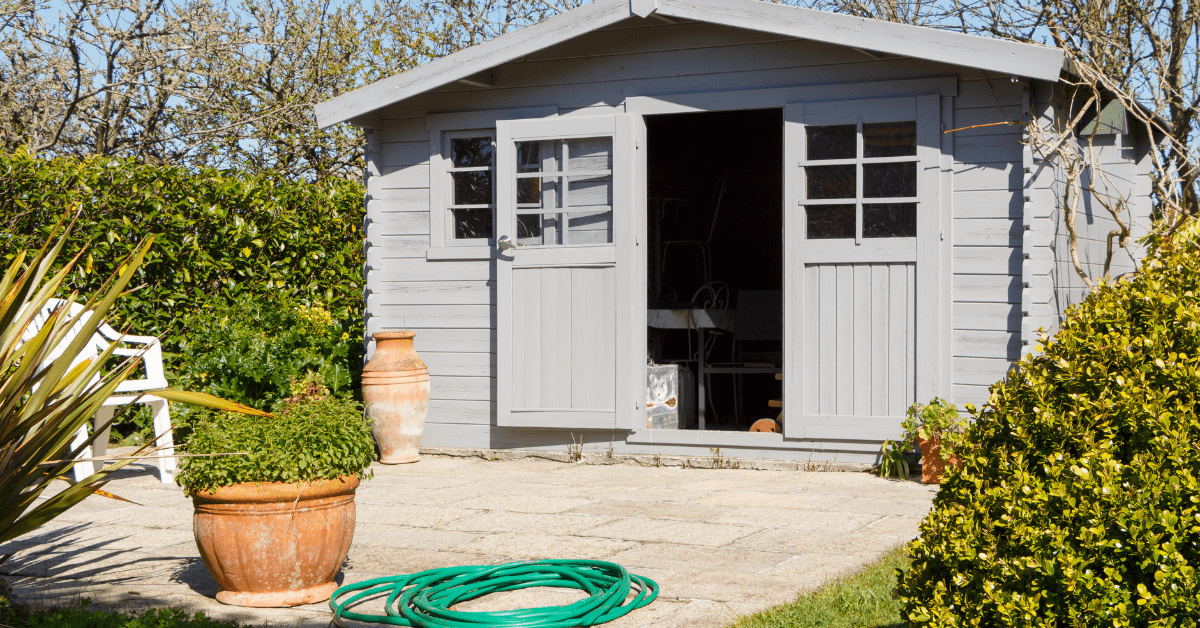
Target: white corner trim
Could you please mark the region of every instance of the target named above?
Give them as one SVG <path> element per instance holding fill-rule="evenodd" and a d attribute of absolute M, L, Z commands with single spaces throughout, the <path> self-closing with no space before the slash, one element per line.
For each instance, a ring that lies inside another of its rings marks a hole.
<path fill-rule="evenodd" d="M 658 7 L 657 0 L 630 0 L 630 10 L 631 14 L 644 18 L 648 17 L 657 11 Z"/>

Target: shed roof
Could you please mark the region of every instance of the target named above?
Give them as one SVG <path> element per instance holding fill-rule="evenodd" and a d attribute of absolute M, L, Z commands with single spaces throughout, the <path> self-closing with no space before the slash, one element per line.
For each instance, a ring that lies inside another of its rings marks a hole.
<path fill-rule="evenodd" d="M 352 119 L 444 85 L 450 84 L 548 47 L 632 17 L 660 16 L 705 22 L 961 66 L 977 68 L 1015 76 L 1057 81 L 1063 66 L 1063 52 L 1058 48 L 973 36 L 941 30 L 768 3 L 757 0 L 597 0 L 522 29 L 435 60 L 427 64 L 384 79 L 316 105 L 315 110 L 320 128 Z"/>

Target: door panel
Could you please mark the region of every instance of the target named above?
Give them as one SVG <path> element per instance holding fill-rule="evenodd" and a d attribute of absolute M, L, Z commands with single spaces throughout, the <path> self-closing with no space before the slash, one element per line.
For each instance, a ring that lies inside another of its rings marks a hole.
<path fill-rule="evenodd" d="M 631 407 L 638 405 L 629 385 L 620 378 L 631 370 L 631 342 L 619 344 L 636 318 L 630 293 L 636 256 L 630 253 L 639 206 L 635 202 L 636 128 L 627 115 L 527 121 L 497 122 L 497 238 L 507 246 L 497 254 L 497 420 L 500 425 L 589 429 L 611 429 L 631 421 Z"/>
<path fill-rule="evenodd" d="M 521 367 L 512 369 L 512 411 L 547 410 L 589 410 L 613 412 L 615 395 L 615 267 L 611 266 L 517 268 L 512 271 L 512 364 Z"/>
<path fill-rule="evenodd" d="M 785 368 L 784 383 L 784 437 L 820 440 L 879 440 L 899 438 L 902 418 L 916 398 L 920 381 L 916 336 L 936 327 L 936 304 L 921 295 L 932 290 L 931 269 L 921 251 L 935 250 L 940 216 L 937 178 L 938 102 L 936 96 L 792 104 L 785 106 L 785 320 L 792 333 L 785 336 Z M 934 317 L 918 325 L 917 316 Z"/>
<path fill-rule="evenodd" d="M 805 267 L 807 299 L 813 306 L 804 321 L 804 332 L 812 347 L 805 369 L 804 415 L 833 416 L 902 416 L 914 400 L 915 352 L 915 264 L 814 264 Z"/>

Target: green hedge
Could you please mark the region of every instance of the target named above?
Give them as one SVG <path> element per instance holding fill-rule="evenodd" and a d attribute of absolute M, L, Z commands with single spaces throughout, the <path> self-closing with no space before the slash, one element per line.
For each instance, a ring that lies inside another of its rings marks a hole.
<path fill-rule="evenodd" d="M 1195 234 L 1186 234 L 1148 260 L 1136 278 L 1096 290 L 1077 308 L 1070 311 L 1058 334 L 1037 354 L 1023 359 L 1017 372 L 993 387 L 990 400 L 968 431 L 961 470 L 950 471 L 917 540 L 908 546 L 913 561 L 898 590 L 912 626 L 1191 626 L 1200 623 L 1200 385 L 1200 245 Z"/>
<path fill-rule="evenodd" d="M 7 261 L 20 249 L 40 246 L 52 226 L 69 206 L 81 208 L 72 243 L 76 250 L 88 244 L 85 260 L 69 281 L 69 287 L 91 294 L 144 235 L 156 234 L 156 241 L 133 283 L 141 287 L 117 302 L 117 318 L 133 323 L 136 333 L 163 334 L 169 347 L 179 336 L 182 318 L 215 302 L 234 303 L 276 293 L 325 307 L 337 320 L 362 319 L 363 189 L 358 181 L 327 181 L 315 184 L 289 181 L 269 175 L 243 175 L 213 170 L 190 172 L 181 167 L 150 165 L 108 157 L 44 160 L 19 152 L 0 155 L 0 256 Z"/>

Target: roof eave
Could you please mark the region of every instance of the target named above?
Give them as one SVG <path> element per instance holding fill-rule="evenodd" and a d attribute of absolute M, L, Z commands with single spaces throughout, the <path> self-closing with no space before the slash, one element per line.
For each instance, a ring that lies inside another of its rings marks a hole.
<path fill-rule="evenodd" d="M 699 21 L 829 43 L 871 51 L 976 68 L 1019 77 L 1057 81 L 1064 65 L 1063 52 L 1056 48 L 993 39 L 769 3 L 758 0 L 598 0 L 540 22 L 315 105 L 318 127 L 360 119 L 366 114 L 424 92 L 458 81 L 552 45 L 587 33 L 636 15 L 644 16 L 654 12 L 661 16 Z"/>

